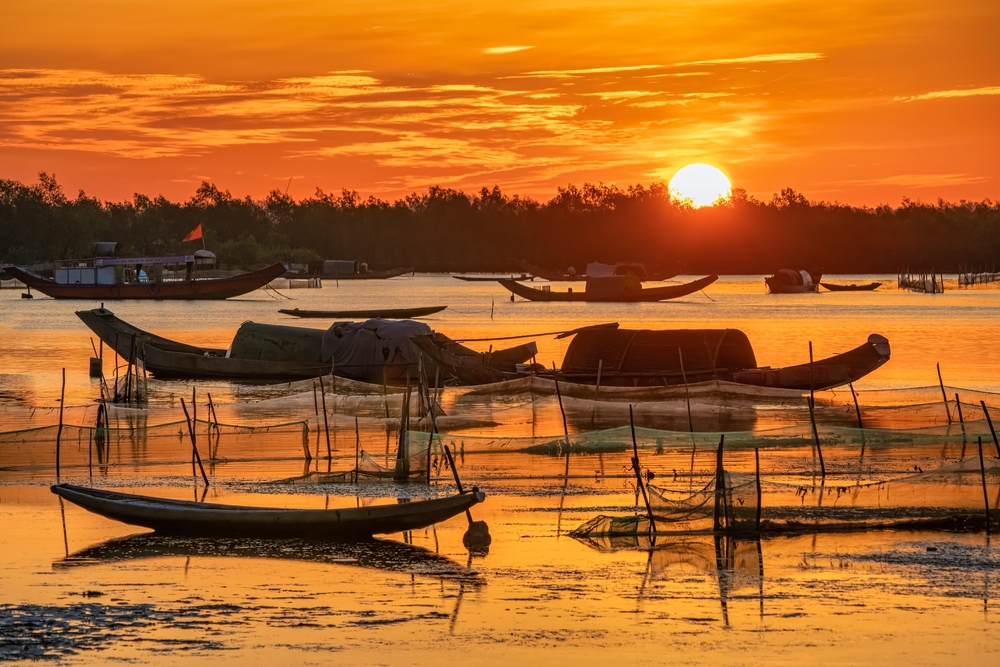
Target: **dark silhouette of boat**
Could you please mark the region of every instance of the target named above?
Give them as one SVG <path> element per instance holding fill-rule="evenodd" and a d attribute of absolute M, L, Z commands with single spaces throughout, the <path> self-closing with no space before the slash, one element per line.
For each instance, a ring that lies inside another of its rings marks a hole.
<path fill-rule="evenodd" d="M 577 273 L 571 267 L 568 271 L 551 270 L 525 263 L 520 263 L 523 270 L 539 278 L 552 282 L 569 282 L 584 281 L 589 278 L 613 275 L 626 275 L 633 272 L 640 281 L 649 282 L 665 281 L 675 277 L 676 273 L 649 273 L 643 264 L 632 262 L 620 262 L 616 264 L 605 264 L 598 262 L 588 263 L 585 273 Z"/>
<path fill-rule="evenodd" d="M 537 345 L 532 342 L 501 350 L 482 352 L 477 352 L 466 347 L 442 334 L 436 332 L 430 335 L 416 336 L 411 339 L 426 355 L 433 362 L 447 374 L 466 385 L 479 385 L 502 381 L 516 376 L 527 369 L 518 369 L 537 354 Z"/>
<path fill-rule="evenodd" d="M 493 282 L 502 279 L 507 279 L 520 282 L 533 280 L 535 276 L 523 273 L 519 276 L 512 275 L 504 277 L 477 275 L 454 275 L 453 278 L 468 282 Z"/>
<path fill-rule="evenodd" d="M 823 282 L 819 284 L 824 288 L 831 291 L 873 291 L 879 287 L 882 283 L 880 282 L 875 282 L 859 285 L 855 284 L 845 285 Z"/>
<path fill-rule="evenodd" d="M 152 280 L 129 282 L 114 282 L 113 266 L 105 267 L 112 270 L 109 284 L 99 284 L 96 279 L 87 284 L 83 282 L 60 283 L 23 269 L 11 266 L 6 268 L 7 272 L 30 288 L 56 299 L 84 299 L 105 301 L 122 299 L 173 300 L 219 300 L 242 295 L 263 287 L 268 283 L 286 272 L 285 266 L 279 262 L 259 270 L 235 276 L 220 278 L 195 278 L 180 280 Z M 87 267 L 90 272 L 95 270 Z"/>
<path fill-rule="evenodd" d="M 764 279 L 771 293 L 778 294 L 817 292 L 822 274 L 803 270 L 781 269 L 773 275 Z"/>
<path fill-rule="evenodd" d="M 404 503 L 333 509 L 288 509 L 230 505 L 166 499 L 83 487 L 67 484 L 58 484 L 51 487 L 53 493 L 91 512 L 119 522 L 153 529 L 159 533 L 174 535 L 220 537 L 342 539 L 363 539 L 371 536 L 425 528 L 463 513 L 486 498 L 477 488 L 446 497 Z"/>
<path fill-rule="evenodd" d="M 376 318 L 387 319 L 409 319 L 427 316 L 445 310 L 448 306 L 435 306 L 433 307 L 424 307 L 389 309 L 356 310 L 342 311 L 283 309 L 278 311 L 283 314 L 301 318 L 313 318 L 359 320 Z"/>
<path fill-rule="evenodd" d="M 497 281 L 515 295 L 534 301 L 617 302 L 652 302 L 679 298 L 703 289 L 717 280 L 719 276 L 713 275 L 680 285 L 645 288 L 634 274 L 620 275 L 587 278 L 584 291 L 555 291 L 545 288 L 533 288 L 508 279 Z"/>

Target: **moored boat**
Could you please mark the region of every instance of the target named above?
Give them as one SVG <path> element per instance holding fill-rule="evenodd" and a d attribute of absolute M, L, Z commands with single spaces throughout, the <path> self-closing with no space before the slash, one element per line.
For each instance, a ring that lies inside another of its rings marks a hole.
<path fill-rule="evenodd" d="M 882 283 L 880 282 L 873 282 L 866 284 L 859 285 L 855 284 L 846 285 L 822 282 L 819 284 L 824 288 L 830 291 L 873 291 L 879 287 Z"/>
<path fill-rule="evenodd" d="M 263 287 L 272 280 L 284 274 L 286 270 L 283 264 L 277 263 L 253 272 L 222 278 L 192 278 L 180 280 L 162 280 L 152 279 L 140 268 L 131 272 L 136 278 L 130 281 L 116 273 L 115 268 L 128 262 L 129 266 L 138 267 L 152 265 L 155 261 L 175 258 L 129 258 L 124 260 L 112 259 L 99 262 L 98 266 L 67 269 L 66 282 L 60 282 L 17 267 L 7 267 L 6 271 L 27 286 L 56 299 L 84 299 L 105 301 L 122 299 L 165 300 L 219 300 L 242 295 Z"/>
<path fill-rule="evenodd" d="M 485 494 L 476 488 L 447 497 L 402 503 L 333 509 L 288 509 L 204 503 L 159 498 L 97 489 L 66 484 L 58 484 L 51 487 L 53 493 L 91 512 L 122 523 L 149 528 L 164 534 L 192 536 L 280 538 L 345 539 L 363 539 L 371 536 L 425 528 L 456 516 L 485 500 Z"/>
<path fill-rule="evenodd" d="M 823 274 L 803 270 L 781 269 L 773 275 L 764 279 L 771 294 L 784 294 L 816 292 Z"/>
<path fill-rule="evenodd" d="M 652 302 L 679 298 L 703 289 L 717 280 L 718 275 L 712 275 L 684 284 L 645 288 L 633 273 L 623 276 L 618 275 L 587 278 L 584 291 L 553 291 L 547 288 L 535 288 L 508 280 L 497 281 L 513 294 L 532 301 L 619 302 Z"/>
<path fill-rule="evenodd" d="M 283 314 L 301 318 L 334 319 L 356 320 L 377 318 L 386 319 L 409 319 L 428 316 L 445 310 L 448 306 L 435 306 L 431 307 L 425 307 L 338 311 L 318 310 L 280 309 L 279 312 Z"/>

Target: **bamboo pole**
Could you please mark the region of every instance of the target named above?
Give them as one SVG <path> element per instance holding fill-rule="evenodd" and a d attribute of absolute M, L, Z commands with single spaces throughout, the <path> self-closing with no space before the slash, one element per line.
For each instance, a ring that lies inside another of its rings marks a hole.
<path fill-rule="evenodd" d="M 684 366 L 682 350 L 678 346 L 678 351 L 681 373 L 684 384 L 686 399 L 687 411 L 689 422 L 689 432 L 694 433 L 690 399 L 689 389 Z"/>
<path fill-rule="evenodd" d="M 323 415 L 324 428 L 328 455 L 327 460 L 332 460 L 332 453 L 330 441 L 328 418 L 325 400 L 325 389 L 322 376 L 319 376 L 319 383 L 321 398 L 321 404 Z"/>
<path fill-rule="evenodd" d="M 641 468 L 638 455 L 637 442 L 631 403 L 630 405 L 630 425 L 633 444 L 633 450 L 632 465 L 636 478 L 637 484 L 642 494 L 646 507 L 649 520 L 649 535 L 652 536 L 656 529 L 654 516 L 646 489 L 642 479 Z"/>
<path fill-rule="evenodd" d="M 856 393 L 853 387 L 853 383 L 849 383 L 849 386 L 855 406 L 858 424 L 859 429 L 863 430 L 863 424 L 858 401 Z"/>
<path fill-rule="evenodd" d="M 759 448 L 755 448 L 755 461 L 756 483 L 757 500 L 756 515 L 756 531 L 759 535 L 761 524 L 762 496 L 762 491 L 760 473 Z"/>
<path fill-rule="evenodd" d="M 553 361 L 553 375 L 556 391 L 564 428 L 564 433 L 566 437 L 567 450 L 569 446 L 569 437 L 567 419 L 562 400 L 561 395 L 556 368 Z"/>
<path fill-rule="evenodd" d="M 943 401 L 946 412 L 948 423 L 949 425 L 953 423 L 952 419 L 948 405 L 948 401 L 944 387 L 943 382 L 940 366 L 940 363 L 937 363 L 937 372 L 939 380 L 939 385 L 941 390 L 942 396 Z"/>
<path fill-rule="evenodd" d="M 60 470 L 61 463 L 60 459 L 61 455 L 61 435 L 63 428 L 63 420 L 65 397 L 65 386 L 66 380 L 65 367 L 62 370 L 62 379 L 58 426 L 56 438 L 55 453 L 57 482 L 59 481 L 61 469 Z"/>
<path fill-rule="evenodd" d="M 184 399 L 181 397 L 181 403 L 185 416 L 192 445 L 192 449 L 193 459 L 196 460 L 198 466 L 200 466 L 202 477 L 207 488 L 209 485 L 209 480 L 202 463 L 201 458 L 196 445 L 196 435 Z"/>
<path fill-rule="evenodd" d="M 599 363 L 595 388 L 594 401 L 598 400 L 603 368 L 603 359 L 599 359 Z"/>
<path fill-rule="evenodd" d="M 452 471 L 459 493 L 465 493 L 451 452 L 447 444 L 443 444 L 443 448 Z M 470 526 L 473 524 L 473 520 L 470 509 L 465 511 Z"/>
<path fill-rule="evenodd" d="M 985 401 L 981 400 L 981 405 L 989 427 L 990 429 L 996 450 L 997 457 L 1000 458 L 1000 441 L 998 441 L 998 437 L 993 425 L 988 409 L 985 403 Z"/>
<path fill-rule="evenodd" d="M 960 401 L 959 395 L 956 391 L 955 397 L 957 412 L 961 427 L 963 435 L 963 443 L 965 440 L 966 432 L 964 424 L 964 419 Z"/>
<path fill-rule="evenodd" d="M 725 484 L 724 479 L 723 454 L 724 448 L 724 434 L 721 434 L 717 451 L 716 464 L 716 477 L 714 507 L 713 518 L 713 532 L 718 533 L 721 529 L 721 505 L 723 497 Z"/>
<path fill-rule="evenodd" d="M 359 464 L 360 450 L 360 435 L 358 417 L 355 415 L 356 445 L 354 475 L 354 479 L 355 485 L 358 481 Z"/>
<path fill-rule="evenodd" d="M 978 449 L 981 468 L 981 479 L 984 498 L 986 517 L 986 533 L 988 537 L 990 534 L 991 519 L 990 517 L 989 500 L 987 490 L 985 471 L 985 467 L 982 448 L 982 438 L 978 437 Z"/>
<path fill-rule="evenodd" d="M 821 471 L 821 476 L 825 478 L 825 464 L 818 432 L 815 414 L 814 387 L 814 381 L 813 354 L 812 341 L 809 342 L 810 372 L 810 393 L 809 402 L 810 416 L 815 443 L 820 463 Z"/>

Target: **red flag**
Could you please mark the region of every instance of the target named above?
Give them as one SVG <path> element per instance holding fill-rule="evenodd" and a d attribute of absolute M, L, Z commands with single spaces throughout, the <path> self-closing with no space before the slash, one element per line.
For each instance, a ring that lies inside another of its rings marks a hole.
<path fill-rule="evenodd" d="M 186 242 L 195 240 L 203 238 L 202 225 L 200 224 L 186 236 L 184 238 L 181 242 Z"/>

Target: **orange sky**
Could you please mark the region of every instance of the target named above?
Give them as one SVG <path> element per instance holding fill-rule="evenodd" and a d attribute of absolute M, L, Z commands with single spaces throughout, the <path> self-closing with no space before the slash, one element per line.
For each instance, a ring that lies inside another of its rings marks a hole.
<path fill-rule="evenodd" d="M 126 199 L 135 191 L 187 199 L 202 179 L 256 198 L 277 187 L 300 199 L 320 188 L 394 197 L 435 184 L 469 190 L 498 183 L 505 191 L 548 198 L 559 185 L 589 181 L 622 185 L 667 180 L 677 168 L 694 161 L 720 166 L 736 185 L 762 197 L 789 185 L 811 197 L 857 204 L 898 203 L 903 196 L 922 200 L 1000 198 L 1000 51 L 996 37 L 1000 8 L 997 0 L 856 2 L 509 0 L 502 3 L 309 0 L 147 3 L 119 0 L 36 0 L 6 6 L 0 32 L 0 177 L 35 182 L 38 170 L 54 172 L 70 194 L 81 188 L 101 198 Z"/>

